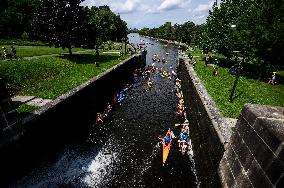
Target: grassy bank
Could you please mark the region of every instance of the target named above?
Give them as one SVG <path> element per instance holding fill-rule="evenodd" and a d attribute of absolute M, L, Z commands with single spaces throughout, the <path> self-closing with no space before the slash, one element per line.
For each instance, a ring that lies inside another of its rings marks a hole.
<path fill-rule="evenodd" d="M 2 47 L 6 47 L 8 51 L 8 53 L 12 54 L 11 50 L 11 46 L 13 46 L 16 48 L 18 57 L 28 57 L 46 55 L 54 54 L 69 53 L 69 51 L 66 47 L 64 50 L 61 48 L 50 47 L 45 43 L 40 42 L 42 41 L 28 41 L 17 39 L 0 39 L 0 46 Z M 109 51 L 121 51 L 121 46 L 124 51 L 124 44 L 120 43 L 114 43 L 112 44 L 105 44 L 101 45 L 101 52 L 102 50 Z M 72 52 L 89 50 L 91 49 L 79 48 L 72 48 Z M 3 55 L 3 52 L 1 48 L 0 54 Z"/>
<path fill-rule="evenodd" d="M 121 58 L 115 54 L 101 54 L 98 60 L 93 53 L 87 53 L 85 54 L 73 54 L 72 56 L 56 57 L 38 58 L 29 60 L 7 61 L 0 63 L 0 77 L 4 78 L 8 83 L 13 92 L 20 95 L 30 95 L 48 99 L 54 99 L 86 81 L 110 68 L 125 59 L 126 57 Z M 100 66 L 96 67 L 94 62 L 99 62 Z"/>
<path fill-rule="evenodd" d="M 204 55 L 201 54 L 199 50 L 189 52 L 193 55 L 200 56 L 199 58 L 196 58 L 197 62 L 198 62 L 194 68 L 200 78 L 205 86 L 207 90 L 222 112 L 225 117 L 231 117 L 235 118 L 238 117 L 245 103 L 260 104 L 265 105 L 280 106 L 284 106 L 284 84 L 280 83 L 276 85 L 271 85 L 266 83 L 244 75 L 240 77 L 234 95 L 233 102 L 229 102 L 229 96 L 236 76 L 230 74 L 227 67 L 218 67 L 218 76 L 212 76 L 213 67 L 207 66 L 206 68 L 204 61 Z M 278 72 L 279 76 L 284 75 L 284 71 Z"/>

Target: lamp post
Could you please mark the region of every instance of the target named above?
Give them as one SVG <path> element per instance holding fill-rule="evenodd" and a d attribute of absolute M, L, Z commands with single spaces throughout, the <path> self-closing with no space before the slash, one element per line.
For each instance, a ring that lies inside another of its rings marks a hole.
<path fill-rule="evenodd" d="M 236 71 L 236 75 L 232 90 L 231 91 L 229 98 L 230 102 L 233 102 L 233 98 L 236 87 L 240 76 L 240 72 L 242 68 L 241 63 L 243 61 L 243 57 L 240 62 L 237 64 Z M 240 51 L 234 51 L 232 52 L 236 53 L 236 58 L 238 61 L 238 53 L 240 53 Z"/>
<path fill-rule="evenodd" d="M 234 83 L 229 97 L 230 102 L 233 102 L 233 98 L 236 87 L 240 76 L 241 66 L 241 60 L 236 66 L 236 70 L 235 75 L 236 75 Z M 239 56 L 239 55 L 241 51 L 233 51 L 233 52 L 235 55 L 235 60 L 237 63 Z M 232 24 L 230 25 L 231 29 L 232 30 L 236 30 L 237 26 L 236 24 Z"/>
<path fill-rule="evenodd" d="M 124 43 L 124 51 L 125 53 L 124 54 L 126 55 L 127 41 L 127 37 L 123 37 L 125 38 L 122 38 L 122 42 Z"/>

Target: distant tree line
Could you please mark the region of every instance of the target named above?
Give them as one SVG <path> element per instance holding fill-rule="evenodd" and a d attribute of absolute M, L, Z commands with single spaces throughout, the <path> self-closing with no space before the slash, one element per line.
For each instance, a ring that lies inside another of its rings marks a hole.
<path fill-rule="evenodd" d="M 139 33 L 139 29 L 135 28 L 131 29 L 128 29 L 128 33 Z"/>
<path fill-rule="evenodd" d="M 73 46 L 78 47 L 82 46 L 97 49 L 102 43 L 110 40 L 115 41 L 121 41 L 122 38 L 126 38 L 128 29 L 127 28 L 127 24 L 119 16 L 112 12 L 108 6 L 92 7 L 91 8 L 80 6 L 82 0 L 4 0 L 0 0 L 0 38 L 26 38 L 39 39 L 49 43 L 51 47 L 53 45 L 56 47 L 68 48 L 70 53 Z"/>
<path fill-rule="evenodd" d="M 200 40 L 202 26 L 194 24 L 193 22 L 189 21 L 183 24 L 176 24 L 172 25 L 171 22 L 167 22 L 161 26 L 157 28 L 150 29 L 148 28 L 144 28 L 139 31 L 139 34 L 147 36 L 169 40 L 180 41 L 178 42 L 186 43 L 190 45 L 198 45 Z"/>

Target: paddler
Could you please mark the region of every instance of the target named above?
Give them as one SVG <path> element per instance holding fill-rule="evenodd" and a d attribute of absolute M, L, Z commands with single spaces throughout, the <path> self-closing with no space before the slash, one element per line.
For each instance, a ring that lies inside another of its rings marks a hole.
<path fill-rule="evenodd" d="M 164 138 L 164 142 L 167 146 L 170 142 L 171 140 L 171 131 L 169 134 L 168 132 Z"/>
<path fill-rule="evenodd" d="M 110 113 L 112 110 L 112 105 L 111 107 L 110 103 L 108 103 L 107 108 L 107 113 Z"/>
<path fill-rule="evenodd" d="M 182 99 L 183 97 L 182 92 L 176 92 L 176 97 L 177 95 L 178 99 Z"/>
<path fill-rule="evenodd" d="M 183 106 L 184 102 L 183 98 L 180 98 L 179 100 L 179 104 L 182 104 Z"/>
<path fill-rule="evenodd" d="M 148 88 L 152 88 L 153 83 L 152 82 L 150 78 L 149 78 L 147 82 L 147 84 Z"/>
<path fill-rule="evenodd" d="M 102 115 L 99 113 L 97 113 L 96 123 L 99 124 L 103 124 Z"/>
<path fill-rule="evenodd" d="M 181 134 L 180 132 L 179 146 L 181 152 L 182 145 L 187 144 L 188 144 L 189 140 L 189 134 L 184 130 L 186 129 L 182 129 Z"/>
<path fill-rule="evenodd" d="M 169 74 L 165 71 L 163 71 L 163 74 L 166 78 L 168 75 Z"/>
<path fill-rule="evenodd" d="M 177 78 L 176 81 L 176 86 L 180 89 L 181 88 L 181 84 L 179 83 L 182 81 Z"/>
<path fill-rule="evenodd" d="M 184 108 L 183 104 L 178 104 L 178 110 L 183 111 L 184 109 Z"/>
<path fill-rule="evenodd" d="M 183 116 L 183 112 L 180 108 L 179 110 L 178 108 L 177 113 L 181 119 Z"/>
<path fill-rule="evenodd" d="M 171 81 L 172 76 L 170 72 L 168 73 L 168 77 Z"/>

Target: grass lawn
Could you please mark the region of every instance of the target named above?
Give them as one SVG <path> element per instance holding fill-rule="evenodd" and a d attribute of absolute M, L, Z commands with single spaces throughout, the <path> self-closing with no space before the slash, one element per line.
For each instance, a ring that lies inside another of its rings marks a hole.
<path fill-rule="evenodd" d="M 39 108 L 39 107 L 27 105 L 28 104 L 22 104 L 17 108 L 17 112 L 21 114 L 22 113 L 30 112 L 34 111 Z"/>
<path fill-rule="evenodd" d="M 95 76 L 105 71 L 125 59 L 126 57 L 121 58 L 115 54 L 101 54 L 98 61 L 93 53 L 89 52 L 88 54 L 73 54 L 72 56 L 56 57 L 37 58 L 29 60 L 7 61 L 0 63 L 0 77 L 4 78 L 14 92 L 19 95 L 30 95 L 40 97 L 46 99 L 54 99 L 70 90 Z M 100 67 L 95 67 L 94 62 L 100 62 Z"/>
<path fill-rule="evenodd" d="M 27 57 L 44 55 L 55 54 L 68 53 L 68 49 L 66 48 L 63 50 L 62 48 L 58 48 L 52 47 L 51 48 L 47 46 L 15 46 L 15 47 L 17 51 L 17 56 L 20 57 Z M 87 50 L 88 49 L 78 48 L 74 48 L 73 47 L 72 52 L 81 51 Z M 11 53 L 11 46 L 4 45 L 2 45 L 6 47 L 9 53 Z M 2 51 L 0 53 L 3 54 Z"/>
<path fill-rule="evenodd" d="M 238 82 L 234 95 L 233 102 L 229 102 L 229 96 L 235 79 L 235 75 L 231 75 L 228 71 L 228 68 L 218 67 L 218 76 L 212 76 L 213 68 L 208 66 L 206 67 L 203 59 L 204 55 L 201 54 L 197 49 L 196 51 L 191 51 L 190 53 L 195 56 L 196 55 L 201 57 L 195 59 L 199 62 L 195 66 L 195 70 L 205 86 L 207 90 L 225 117 L 230 117 L 234 118 L 238 117 L 245 103 L 260 104 L 265 105 L 280 106 L 284 107 L 284 84 L 280 83 L 276 85 L 270 85 L 265 82 L 254 79 L 249 77 L 241 76 Z M 277 73 L 280 76 L 284 76 L 284 70 Z"/>

